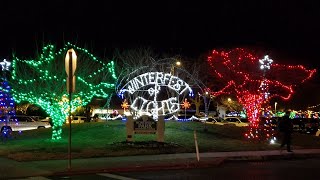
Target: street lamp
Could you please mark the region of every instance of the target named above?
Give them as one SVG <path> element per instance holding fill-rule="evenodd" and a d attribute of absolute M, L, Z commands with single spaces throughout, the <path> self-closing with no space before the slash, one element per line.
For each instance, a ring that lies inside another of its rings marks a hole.
<path fill-rule="evenodd" d="M 206 91 L 201 95 L 199 92 L 198 95 L 203 97 L 205 109 L 205 118 L 207 121 L 208 115 L 208 113 L 211 100 L 214 96 L 213 96 L 207 91 Z M 204 130 L 207 131 L 206 122 L 204 125 Z"/>
<path fill-rule="evenodd" d="M 76 91 L 75 90 L 75 73 L 77 62 L 77 56 L 74 50 L 73 49 L 69 49 L 66 54 L 65 61 L 65 68 L 67 75 L 67 91 L 69 94 L 69 115 L 68 119 L 69 125 L 69 134 L 68 153 L 68 168 L 70 171 L 71 167 L 71 116 L 72 98 L 72 92 Z"/>
<path fill-rule="evenodd" d="M 180 67 L 182 65 L 181 61 L 176 61 L 174 65 L 173 63 L 171 66 L 171 70 L 170 71 L 171 75 L 174 75 L 174 70 L 175 66 Z"/>
<path fill-rule="evenodd" d="M 170 72 L 171 76 L 175 76 L 174 69 L 176 65 L 177 67 L 181 66 L 182 63 L 179 61 L 177 61 L 173 64 L 171 64 Z M 180 104 L 179 99 L 179 94 L 177 94 L 176 97 L 177 103 Z M 171 95 L 174 96 L 175 95 L 173 91 L 171 91 Z M 177 113 L 178 115 L 178 112 Z"/>

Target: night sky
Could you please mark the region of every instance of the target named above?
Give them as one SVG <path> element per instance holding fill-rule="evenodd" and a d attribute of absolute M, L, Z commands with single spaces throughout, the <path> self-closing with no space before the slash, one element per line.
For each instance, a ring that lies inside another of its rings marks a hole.
<path fill-rule="evenodd" d="M 280 0 L 232 1 L 224 0 L 219 2 L 172 0 L 150 1 L 141 1 L 135 0 L 127 1 L 119 0 L 97 1 L 66 1 L 61 0 L 49 1 L 23 1 L 11 0 L 0 2 L 0 18 L 1 22 L 0 39 L 0 57 L 9 59 L 14 51 L 19 57 L 34 57 L 37 48 L 41 48 L 43 44 L 50 42 L 54 44 L 61 45 L 65 42 L 69 41 L 80 46 L 85 45 L 93 49 L 95 54 L 104 57 L 112 57 L 112 50 L 116 48 L 122 49 L 140 47 L 151 47 L 160 52 L 168 52 L 185 56 L 196 57 L 215 48 L 249 47 L 261 49 L 271 56 L 276 63 L 291 64 L 302 64 L 309 68 L 320 68 L 319 62 L 320 56 L 318 52 L 320 36 L 320 5 L 315 1 L 297 1 L 291 0 L 278 2 Z M 316 94 L 319 88 L 319 72 L 314 79 L 308 83 L 298 88 L 297 94 L 290 103 L 315 105 L 320 103 L 320 96 Z M 301 97 L 303 90 L 313 95 Z"/>

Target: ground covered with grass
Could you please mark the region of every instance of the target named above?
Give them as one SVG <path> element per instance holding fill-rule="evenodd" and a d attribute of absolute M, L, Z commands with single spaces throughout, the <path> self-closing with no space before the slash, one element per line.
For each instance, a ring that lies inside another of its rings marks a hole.
<path fill-rule="evenodd" d="M 249 141 L 244 138 L 245 127 L 226 126 L 216 125 L 207 125 L 197 122 L 185 122 L 167 121 L 165 127 L 165 143 L 160 143 L 156 142 L 156 135 L 146 135 L 138 134 L 134 135 L 134 142 L 130 143 L 126 142 L 126 133 L 125 122 L 121 121 L 109 121 L 106 123 L 92 123 L 72 124 L 72 158 L 88 158 L 95 157 L 118 156 L 140 155 L 153 154 L 176 153 L 195 153 L 194 132 L 196 132 L 200 152 L 240 151 L 255 150 L 266 150 L 279 149 L 279 144 L 270 144 L 267 142 L 255 142 Z M 68 133 L 69 129 L 66 125 L 63 129 L 63 135 L 62 140 L 56 141 L 51 141 L 51 129 L 41 129 L 29 131 L 25 131 L 21 133 L 13 133 L 12 137 L 5 141 L 0 141 L 0 156 L 4 156 L 21 161 L 55 159 L 67 159 L 68 147 Z M 293 146 L 296 148 L 320 148 L 320 137 L 300 134 L 293 134 Z"/>

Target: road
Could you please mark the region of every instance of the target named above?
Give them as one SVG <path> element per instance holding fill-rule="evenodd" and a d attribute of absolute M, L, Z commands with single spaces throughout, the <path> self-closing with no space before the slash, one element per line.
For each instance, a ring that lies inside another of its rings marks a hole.
<path fill-rule="evenodd" d="M 316 180 L 320 179 L 319 168 L 320 170 L 320 159 L 307 159 L 301 160 L 277 160 L 269 161 L 249 162 L 245 161 L 233 162 L 227 162 L 218 167 L 206 168 L 175 170 L 148 171 L 146 172 L 126 172 L 110 174 L 106 173 L 90 174 L 67 177 L 42 177 L 45 179 L 50 179 L 54 180 L 61 179 L 113 179 L 130 180 L 137 179 L 152 180 L 175 179 L 201 179 L 199 180 L 213 179 L 234 180 L 232 179 L 241 180 L 253 179 L 264 180 L 283 180 L 287 179 L 294 180 Z"/>

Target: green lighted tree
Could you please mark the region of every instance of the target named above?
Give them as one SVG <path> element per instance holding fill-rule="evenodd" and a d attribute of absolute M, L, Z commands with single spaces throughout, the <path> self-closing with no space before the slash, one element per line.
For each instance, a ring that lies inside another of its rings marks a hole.
<path fill-rule="evenodd" d="M 53 121 L 52 134 L 52 139 L 55 140 L 61 139 L 62 127 L 65 121 L 69 111 L 69 102 L 66 84 L 65 56 L 68 49 L 73 48 L 77 55 L 77 66 L 75 74 L 76 78 L 76 82 L 75 91 L 72 96 L 71 109 L 73 111 L 80 106 L 84 106 L 90 102 L 93 97 L 100 97 L 107 98 L 115 89 L 115 83 L 117 79 L 114 68 L 114 62 L 112 61 L 107 63 L 98 59 L 86 49 L 77 47 L 69 43 L 67 43 L 63 48 L 58 50 L 52 45 L 48 45 L 43 48 L 41 53 L 36 59 L 28 60 L 22 60 L 15 56 L 13 58 L 13 69 L 11 81 L 14 99 L 18 102 L 27 101 L 33 104 L 37 104 L 47 112 L 51 117 Z"/>

